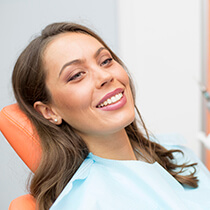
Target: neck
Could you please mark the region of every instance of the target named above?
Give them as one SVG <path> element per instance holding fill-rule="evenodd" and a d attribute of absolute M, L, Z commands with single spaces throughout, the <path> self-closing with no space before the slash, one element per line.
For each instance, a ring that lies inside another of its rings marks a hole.
<path fill-rule="evenodd" d="M 85 141 L 89 149 L 89 151 L 93 153 L 93 154 L 103 158 L 119 160 L 136 160 L 136 157 L 134 152 L 130 141 L 125 130 L 125 129 L 113 134 L 105 136 L 85 136 L 81 135 Z"/>

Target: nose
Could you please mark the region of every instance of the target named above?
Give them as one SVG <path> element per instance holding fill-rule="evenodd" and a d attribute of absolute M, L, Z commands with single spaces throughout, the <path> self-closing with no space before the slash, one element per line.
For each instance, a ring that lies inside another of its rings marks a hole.
<path fill-rule="evenodd" d="M 98 89 L 104 86 L 105 85 L 106 85 L 113 81 L 114 79 L 112 75 L 109 71 L 103 69 L 99 69 L 96 73 L 95 71 L 95 78 L 96 84 L 96 88 L 98 88 Z"/>

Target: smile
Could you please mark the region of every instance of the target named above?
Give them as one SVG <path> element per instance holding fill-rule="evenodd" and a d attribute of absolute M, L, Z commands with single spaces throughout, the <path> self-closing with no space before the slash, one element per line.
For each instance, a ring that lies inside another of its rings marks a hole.
<path fill-rule="evenodd" d="M 97 108 L 100 108 L 108 105 L 113 104 L 117 102 L 123 97 L 123 93 L 119 93 L 115 95 L 110 98 L 109 98 L 105 101 L 97 106 Z"/>

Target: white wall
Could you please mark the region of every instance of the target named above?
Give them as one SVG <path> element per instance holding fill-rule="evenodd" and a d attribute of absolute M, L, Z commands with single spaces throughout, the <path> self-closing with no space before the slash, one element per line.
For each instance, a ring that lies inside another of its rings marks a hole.
<path fill-rule="evenodd" d="M 0 23 L 1 27 L 0 38 L 0 56 L 1 60 L 0 71 L 0 109 L 9 104 L 14 102 L 10 80 L 13 67 L 17 57 L 34 35 L 40 32 L 43 27 L 50 23 L 60 21 L 75 21 L 88 26 L 92 28 L 104 38 L 115 52 L 117 49 L 116 4 L 113 0 L 100 1 L 96 0 L 76 0 L 62 0 L 58 1 L 54 0 L 47 0 L 43 1 L 39 0 L 0 0 Z M 0 209 L 8 209 L 8 206 L 11 200 L 18 196 L 26 193 L 26 184 L 29 171 L 8 144 L 0 132 Z"/>
<path fill-rule="evenodd" d="M 201 146 L 196 137 L 198 131 L 202 130 L 201 101 L 201 96 L 197 85 L 194 78 L 201 80 L 203 61 L 202 42 L 202 15 L 201 13 L 203 1 L 197 0 L 136 0 L 124 1 L 118 0 L 119 18 L 119 53 L 127 65 L 132 74 L 137 87 L 137 104 L 149 130 L 155 134 L 178 133 L 182 135 L 187 141 L 187 145 L 192 149 L 200 156 L 201 150 Z"/>

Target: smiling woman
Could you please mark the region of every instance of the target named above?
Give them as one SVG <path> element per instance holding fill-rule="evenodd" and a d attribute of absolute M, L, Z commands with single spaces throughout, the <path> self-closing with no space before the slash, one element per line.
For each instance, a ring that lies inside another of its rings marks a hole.
<path fill-rule="evenodd" d="M 46 104 L 40 101 L 34 102 L 34 108 L 39 112 L 47 119 L 52 120 L 56 118 L 58 120 L 57 125 L 64 121 L 73 127 L 81 137 L 82 136 L 87 145 L 91 146 L 93 139 L 97 144 L 103 141 L 104 136 L 107 140 L 107 135 L 123 128 L 130 124 L 134 118 L 134 107 L 131 90 L 129 84 L 129 79 L 125 70 L 117 61 L 113 59 L 111 53 L 96 39 L 91 36 L 79 33 L 63 33 L 49 43 L 45 51 L 43 60 L 46 73 L 46 87 L 51 94 L 52 98 L 50 104 Z M 107 102 L 107 106 L 102 107 L 97 106 Z M 121 93 L 123 97 L 119 97 Z M 108 141 L 112 141 L 110 137 Z M 100 136 L 100 141 L 97 140 Z"/>
<path fill-rule="evenodd" d="M 40 36 L 33 40 L 20 56 L 17 61 L 14 69 L 12 78 L 14 94 L 20 107 L 26 114 L 35 126 L 40 137 L 43 154 L 41 162 L 32 179 L 30 188 L 31 194 L 36 200 L 39 209 L 97 209 L 149 209 L 153 208 L 164 209 L 173 209 L 177 203 L 184 209 L 193 209 L 192 207 L 201 205 L 199 198 L 194 194 L 195 199 L 191 199 L 193 189 L 185 191 L 189 187 L 196 188 L 196 193 L 210 192 L 210 187 L 205 187 L 210 181 L 209 176 L 200 170 L 196 173 L 196 167 L 202 168 L 202 164 L 186 163 L 173 156 L 183 152 L 176 147 L 166 148 L 150 139 L 146 128 L 139 112 L 135 105 L 135 97 L 133 85 L 129 74 L 121 60 L 117 57 L 98 35 L 86 27 L 72 23 L 55 23 L 46 27 Z M 135 113 L 135 109 L 141 123 L 138 129 Z M 207 199 L 201 203 L 203 207 L 210 206 Z M 198 178 L 202 177 L 198 185 Z"/>

